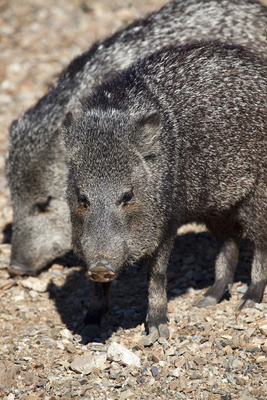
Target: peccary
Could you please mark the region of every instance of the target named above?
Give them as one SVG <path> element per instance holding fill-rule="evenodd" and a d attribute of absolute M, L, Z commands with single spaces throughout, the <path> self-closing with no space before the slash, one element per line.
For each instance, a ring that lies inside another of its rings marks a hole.
<path fill-rule="evenodd" d="M 135 22 L 127 28 L 115 34 L 109 38 L 92 46 L 89 50 L 73 60 L 60 76 L 57 82 L 39 102 L 11 125 L 9 141 L 9 154 L 7 160 L 7 177 L 11 192 L 13 208 L 12 247 L 11 264 L 9 270 L 10 274 L 35 274 L 55 259 L 71 249 L 71 239 L 69 213 L 65 198 L 65 184 L 67 172 L 65 151 L 60 140 L 58 129 L 66 113 L 77 109 L 76 100 L 90 93 L 94 87 L 115 71 L 125 68 L 142 56 L 143 57 L 167 45 L 175 43 L 182 44 L 194 39 L 207 39 L 211 37 L 245 45 L 256 53 L 260 53 L 267 59 L 267 47 L 263 33 L 267 25 L 267 8 L 252 0 L 204 0 L 196 2 L 195 0 L 176 0 L 144 19 Z"/>
<path fill-rule="evenodd" d="M 63 125 L 62 132 L 68 155 L 69 173 L 67 194 L 71 217 L 74 251 L 87 263 L 87 277 L 95 281 L 95 291 L 85 322 L 90 325 L 100 325 L 102 315 L 108 311 L 109 286 L 122 267 L 141 259 L 146 259 L 148 270 L 148 310 L 147 325 L 150 334 L 157 328 L 160 336 L 168 337 L 167 316 L 166 269 L 178 227 L 191 221 L 204 222 L 220 244 L 216 264 L 216 281 L 206 294 L 205 301 L 209 304 L 216 304 L 233 281 L 241 238 L 244 232 L 254 245 L 254 257 L 252 265 L 251 283 L 239 306 L 247 306 L 262 300 L 267 277 L 267 69 L 266 63 L 239 46 L 209 42 L 192 44 L 164 49 L 151 55 L 99 86 L 92 95 L 83 100 L 81 116 L 75 117 L 69 112 Z"/>

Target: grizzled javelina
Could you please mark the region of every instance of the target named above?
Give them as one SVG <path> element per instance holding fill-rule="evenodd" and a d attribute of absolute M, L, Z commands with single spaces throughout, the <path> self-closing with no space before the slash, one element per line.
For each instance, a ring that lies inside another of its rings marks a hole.
<path fill-rule="evenodd" d="M 251 283 L 239 306 L 247 306 L 262 300 L 267 274 L 267 65 L 242 47 L 210 42 L 168 48 L 151 55 L 104 83 L 89 97 L 82 101 L 82 113 L 77 119 L 69 112 L 62 129 L 69 162 L 69 176 L 67 194 L 71 217 L 74 251 L 87 263 L 87 277 L 95 281 L 95 291 L 86 319 L 87 324 L 100 325 L 101 315 L 108 310 L 109 286 L 122 267 L 141 259 L 147 259 L 149 300 L 147 325 L 150 333 L 157 327 L 160 335 L 168 337 L 167 319 L 166 270 L 177 229 L 180 225 L 193 221 L 204 222 L 219 242 L 219 252 L 216 261 L 216 281 L 202 301 L 212 305 L 219 301 L 228 287 L 232 285 L 241 239 L 244 232 L 254 245 Z"/>
<path fill-rule="evenodd" d="M 67 174 L 66 157 L 59 135 L 58 130 L 64 116 L 69 111 L 75 111 L 76 107 L 75 103 L 76 99 L 90 94 L 94 86 L 107 79 L 112 72 L 127 67 L 140 57 L 144 57 L 166 45 L 175 43 L 182 44 L 194 39 L 205 39 L 214 38 L 247 46 L 256 53 L 260 53 L 267 58 L 267 47 L 263 33 L 267 25 L 267 8 L 252 0 L 176 0 L 144 19 L 135 22 L 126 29 L 95 45 L 85 53 L 75 59 L 61 75 L 56 83 L 51 89 L 37 104 L 11 125 L 9 142 L 9 155 L 7 161 L 7 175 L 13 203 L 12 250 L 10 274 L 35 274 L 55 259 L 71 249 L 71 232 L 65 195 L 65 183 Z"/>

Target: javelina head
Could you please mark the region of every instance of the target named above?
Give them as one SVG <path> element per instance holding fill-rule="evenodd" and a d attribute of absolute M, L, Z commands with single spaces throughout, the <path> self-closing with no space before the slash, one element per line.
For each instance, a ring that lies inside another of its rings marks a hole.
<path fill-rule="evenodd" d="M 28 129 L 27 115 L 20 120 L 13 122 L 10 131 L 10 145 L 6 164 L 8 181 L 10 188 L 13 208 L 12 241 L 11 261 L 9 269 L 10 274 L 23 274 L 34 275 L 57 257 L 61 256 L 71 249 L 71 233 L 68 208 L 65 196 L 65 187 L 67 175 L 66 156 L 65 149 L 57 133 L 46 141 L 44 137 L 31 141 L 31 136 L 24 134 Z"/>
<path fill-rule="evenodd" d="M 67 150 L 69 163 L 69 174 L 67 195 L 71 216 L 73 243 L 75 253 L 85 261 L 88 269 L 87 275 L 90 279 L 101 282 L 106 282 L 114 279 L 121 267 L 153 253 L 161 240 L 164 203 L 162 196 L 162 192 L 159 188 L 163 179 L 164 172 L 160 142 L 161 124 L 158 112 L 154 110 L 130 115 L 121 110 L 112 109 L 108 110 L 93 108 L 86 111 L 83 116 L 75 121 L 71 114 L 67 115 L 62 131 Z"/>

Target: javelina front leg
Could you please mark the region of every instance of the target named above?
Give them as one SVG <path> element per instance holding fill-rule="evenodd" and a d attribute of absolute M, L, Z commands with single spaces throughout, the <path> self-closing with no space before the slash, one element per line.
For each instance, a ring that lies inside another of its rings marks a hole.
<path fill-rule="evenodd" d="M 94 338 L 100 330 L 103 317 L 108 316 L 109 312 L 109 308 L 110 292 L 112 282 L 102 283 L 95 282 L 92 297 L 88 309 L 87 313 L 84 320 L 84 327 L 81 333 L 89 337 Z"/>
<path fill-rule="evenodd" d="M 222 298 L 227 289 L 231 295 L 231 292 L 235 271 L 238 260 L 239 248 L 241 240 L 241 236 L 237 236 L 239 237 L 229 239 L 224 242 L 220 245 L 219 252 L 216 260 L 215 267 L 215 282 L 209 290 L 200 298 L 194 304 L 199 307 L 205 307 L 214 305 L 218 303 Z"/>
<path fill-rule="evenodd" d="M 151 257 L 147 260 L 148 272 L 147 270 L 148 288 L 148 303 L 147 326 L 149 334 L 154 334 L 155 330 L 157 330 L 160 337 L 169 338 L 169 329 L 167 323 L 168 322 L 167 315 L 167 299 L 166 286 L 167 282 L 166 273 L 167 267 L 172 247 L 173 242 L 166 244 L 162 246 L 155 257 Z"/>
<path fill-rule="evenodd" d="M 238 313 L 240 312 L 242 308 L 249 307 L 253 307 L 255 303 L 260 303 L 262 300 L 267 280 L 267 250 L 265 247 L 263 250 L 261 246 L 255 246 L 254 256 L 253 259 L 251 273 L 251 283 L 248 289 L 237 306 L 235 311 Z"/>

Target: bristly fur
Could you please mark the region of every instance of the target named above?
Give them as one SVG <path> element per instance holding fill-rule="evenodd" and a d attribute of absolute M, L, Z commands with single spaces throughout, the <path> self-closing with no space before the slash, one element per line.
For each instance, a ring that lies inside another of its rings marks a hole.
<path fill-rule="evenodd" d="M 263 33 L 267 25 L 267 8 L 252 0 L 176 0 L 146 18 L 136 21 L 128 27 L 103 41 L 95 44 L 87 51 L 74 59 L 61 74 L 57 82 L 39 102 L 10 126 L 9 153 L 7 160 L 7 175 L 13 204 L 12 251 L 10 273 L 36 274 L 47 264 L 71 248 L 71 232 L 65 195 L 65 183 L 67 174 L 66 157 L 58 132 L 60 126 L 65 114 L 70 111 L 75 113 L 79 107 L 78 99 L 90 94 L 94 87 L 117 71 L 127 67 L 139 58 L 150 54 L 166 45 L 186 43 L 196 39 L 214 39 L 245 45 L 252 51 L 267 59 L 267 47 Z"/>
<path fill-rule="evenodd" d="M 62 128 L 63 137 L 67 150 L 70 173 L 67 193 L 72 225 L 74 251 L 86 262 L 88 270 L 99 260 L 104 260 L 105 265 L 112 264 L 112 271 L 117 272 L 126 263 L 146 257 L 148 262 L 149 294 L 148 325 L 150 332 L 157 328 L 160 335 L 168 336 L 167 319 L 166 268 L 178 227 L 185 223 L 196 221 L 206 224 L 219 243 L 219 251 L 216 263 L 215 283 L 200 302 L 201 306 L 217 303 L 233 282 L 241 237 L 245 233 L 254 246 L 254 257 L 252 265 L 251 283 L 239 307 L 261 301 L 267 278 L 267 63 L 243 47 L 215 42 L 201 42 L 176 47 L 170 46 L 150 55 L 101 85 L 83 101 L 83 112 L 79 118 L 69 118 Z M 79 204 L 80 195 L 87 206 L 81 210 Z M 97 302 L 93 301 L 93 314 L 97 314 Z M 86 320 L 90 324 L 91 308 Z"/>

